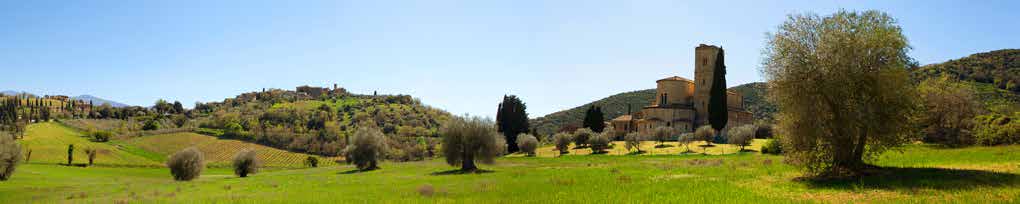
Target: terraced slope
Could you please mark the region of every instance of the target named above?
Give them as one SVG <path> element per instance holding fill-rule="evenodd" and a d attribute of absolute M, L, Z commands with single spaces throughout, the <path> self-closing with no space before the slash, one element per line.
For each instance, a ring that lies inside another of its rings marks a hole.
<path fill-rule="evenodd" d="M 161 162 L 157 161 L 157 157 L 153 154 L 128 146 L 114 142 L 106 143 L 99 143 L 90 141 L 79 132 L 59 124 L 50 122 L 52 123 L 39 123 L 29 125 L 24 139 L 19 141 L 23 145 L 26 152 L 31 150 L 30 163 L 66 164 L 67 160 L 68 146 L 74 144 L 73 163 L 78 164 L 82 164 L 87 163 L 87 158 L 84 151 L 87 149 L 98 149 L 98 154 L 95 161 L 95 165 L 106 166 L 160 166 Z"/>
<path fill-rule="evenodd" d="M 211 136 L 187 132 L 139 137 L 124 141 L 125 143 L 163 156 L 163 161 L 170 155 L 185 148 L 194 146 L 204 153 L 205 158 L 209 165 L 214 166 L 228 166 L 236 153 L 245 149 L 254 149 L 257 153 L 257 157 L 262 161 L 264 166 L 271 167 L 300 167 L 304 166 L 304 161 L 311 155 L 286 151 L 253 143 L 246 142 L 235 140 L 221 139 Z M 330 158 L 315 156 L 320 158 L 320 165 L 337 165 L 333 161 L 339 158 Z"/>

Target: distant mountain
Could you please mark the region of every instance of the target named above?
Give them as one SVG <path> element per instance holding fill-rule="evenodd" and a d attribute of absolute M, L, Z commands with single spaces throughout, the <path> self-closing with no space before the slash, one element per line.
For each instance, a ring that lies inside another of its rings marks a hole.
<path fill-rule="evenodd" d="M 655 96 L 656 89 L 646 89 L 644 90 L 634 91 L 617 94 L 570 109 L 549 114 L 545 116 L 530 120 L 531 127 L 536 128 L 538 133 L 545 135 L 556 132 L 562 127 L 569 124 L 580 125 L 585 111 L 589 106 L 596 105 L 602 107 L 606 120 L 610 120 L 622 115 L 628 114 L 628 107 L 630 107 L 630 112 L 636 112 L 640 111 L 642 107 L 650 105 L 652 100 Z M 728 89 L 742 94 L 748 111 L 753 113 L 755 119 L 766 118 L 771 118 L 776 109 L 774 105 L 768 104 L 764 98 L 766 93 L 766 87 L 764 82 L 754 82 L 733 87 Z"/>
<path fill-rule="evenodd" d="M 14 91 L 10 90 L 6 90 L 1 92 L 0 93 L 1 94 L 8 96 L 12 96 L 22 94 L 34 95 L 30 93 L 24 92 Z"/>
<path fill-rule="evenodd" d="M 125 104 L 114 101 L 101 98 L 95 96 L 87 95 L 81 95 L 79 96 L 71 97 L 71 99 L 85 101 L 87 102 L 90 101 L 96 106 L 99 106 L 105 103 L 109 104 L 113 107 L 124 107 L 131 106 L 126 104 Z"/>
<path fill-rule="evenodd" d="M 617 94 L 573 108 L 549 114 L 545 116 L 533 119 L 529 121 L 530 125 L 537 130 L 538 134 L 547 135 L 556 132 L 562 127 L 569 124 L 580 125 L 585 111 L 589 106 L 596 105 L 602 108 L 606 120 L 610 120 L 619 116 L 628 114 L 628 106 L 631 112 L 635 112 L 640 111 L 642 107 L 650 105 L 652 100 L 655 96 L 656 89 L 647 89 L 645 90 L 634 91 Z"/>

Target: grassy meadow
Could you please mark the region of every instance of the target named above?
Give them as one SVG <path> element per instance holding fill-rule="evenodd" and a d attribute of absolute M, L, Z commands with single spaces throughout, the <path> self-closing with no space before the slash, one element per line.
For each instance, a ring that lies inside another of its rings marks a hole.
<path fill-rule="evenodd" d="M 758 202 L 773 203 L 835 203 L 858 202 L 881 203 L 1020 203 L 1020 146 L 978 147 L 947 149 L 923 145 L 912 145 L 883 155 L 874 163 L 885 168 L 878 173 L 855 180 L 820 181 L 801 179 L 802 171 L 783 163 L 782 156 L 764 155 L 752 151 L 737 153 L 735 146 L 721 145 L 708 149 L 709 155 L 700 154 L 701 148 L 692 148 L 695 153 L 679 154 L 683 149 L 672 143 L 673 147 L 655 148 L 656 142 L 644 142 L 646 154 L 628 155 L 619 142 L 609 154 L 588 156 L 584 149 L 574 149 L 567 156 L 556 156 L 552 147 L 542 147 L 538 157 L 515 155 L 497 159 L 496 164 L 480 166 L 488 172 L 477 174 L 458 174 L 440 158 L 426 161 L 401 163 L 383 162 L 380 170 L 357 172 L 350 166 L 333 166 L 314 168 L 269 168 L 248 178 L 236 178 L 228 168 L 215 165 L 204 172 L 200 178 L 189 182 L 174 181 L 166 168 L 159 167 L 160 162 L 149 159 L 188 145 L 195 145 L 204 150 L 239 148 L 212 137 L 187 133 L 150 136 L 109 143 L 91 143 L 65 127 L 50 123 L 31 125 L 24 143 L 35 149 L 32 162 L 20 166 L 13 177 L 0 185 L 0 200 L 10 203 L 164 203 L 168 202 L 181 203 L 355 203 L 372 202 L 395 203 L 580 203 L 632 202 L 637 203 L 698 203 L 713 202 L 736 203 Z M 97 166 L 87 167 L 56 165 L 66 153 L 66 142 L 109 149 L 111 154 L 120 156 L 100 157 Z M 117 164 L 145 164 L 132 166 L 102 165 L 107 162 Z M 754 150 L 761 141 L 757 141 L 750 149 Z"/>
<path fill-rule="evenodd" d="M 258 159 L 267 167 L 303 167 L 308 154 L 290 152 L 252 143 L 237 140 L 221 139 L 215 137 L 188 132 L 177 133 L 147 136 L 133 138 L 125 141 L 125 143 L 163 156 L 161 161 L 165 161 L 168 156 L 187 147 L 195 147 L 204 153 L 207 164 L 211 166 L 229 166 L 235 154 L 240 150 L 249 149 L 256 151 Z M 320 165 L 336 165 L 333 161 L 340 158 L 334 158 L 320 157 Z"/>

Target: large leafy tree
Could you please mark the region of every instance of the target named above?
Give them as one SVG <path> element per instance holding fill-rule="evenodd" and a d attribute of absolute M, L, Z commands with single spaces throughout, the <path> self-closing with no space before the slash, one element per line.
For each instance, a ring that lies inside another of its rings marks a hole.
<path fill-rule="evenodd" d="M 710 98 L 708 106 L 709 117 L 709 121 L 713 129 L 715 129 L 717 134 L 721 134 L 723 128 L 725 128 L 728 121 L 727 98 L 725 77 L 724 50 L 720 48 L 716 58 L 715 69 L 713 72 L 713 79 L 710 89 Z"/>
<path fill-rule="evenodd" d="M 504 96 L 503 101 L 500 103 L 496 118 L 497 127 L 497 131 L 503 134 L 506 142 L 508 152 L 516 152 L 518 149 L 516 140 L 518 135 L 523 133 L 527 133 L 530 127 L 526 110 L 526 106 L 516 95 L 511 95 L 507 96 Z"/>
<path fill-rule="evenodd" d="M 602 111 L 601 107 L 593 105 L 592 104 L 586 112 L 582 122 L 582 128 L 588 128 L 597 133 L 601 133 L 605 128 L 605 122 L 604 115 Z"/>
<path fill-rule="evenodd" d="M 912 139 L 910 119 L 916 108 L 915 101 L 916 91 L 908 78 L 907 67 L 911 60 L 907 55 L 909 45 L 895 19 L 882 12 L 876 11 L 855 12 L 849 11 L 840 11 L 829 16 L 822 17 L 815 14 L 792 15 L 778 27 L 778 31 L 769 34 L 762 68 L 770 90 L 768 98 L 778 106 L 778 129 L 783 138 L 784 148 L 788 161 L 806 168 L 810 174 L 835 176 L 852 175 L 867 167 L 865 161 L 892 147 L 902 145 Z"/>

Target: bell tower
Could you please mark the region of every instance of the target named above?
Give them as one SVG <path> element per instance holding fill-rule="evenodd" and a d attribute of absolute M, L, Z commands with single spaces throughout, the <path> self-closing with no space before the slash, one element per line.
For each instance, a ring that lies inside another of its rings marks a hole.
<path fill-rule="evenodd" d="M 695 115 L 694 128 L 707 124 L 708 118 L 708 104 L 710 100 L 710 92 L 713 76 L 715 69 L 715 61 L 720 48 L 716 46 L 701 44 L 695 48 L 695 82 L 694 103 Z"/>

